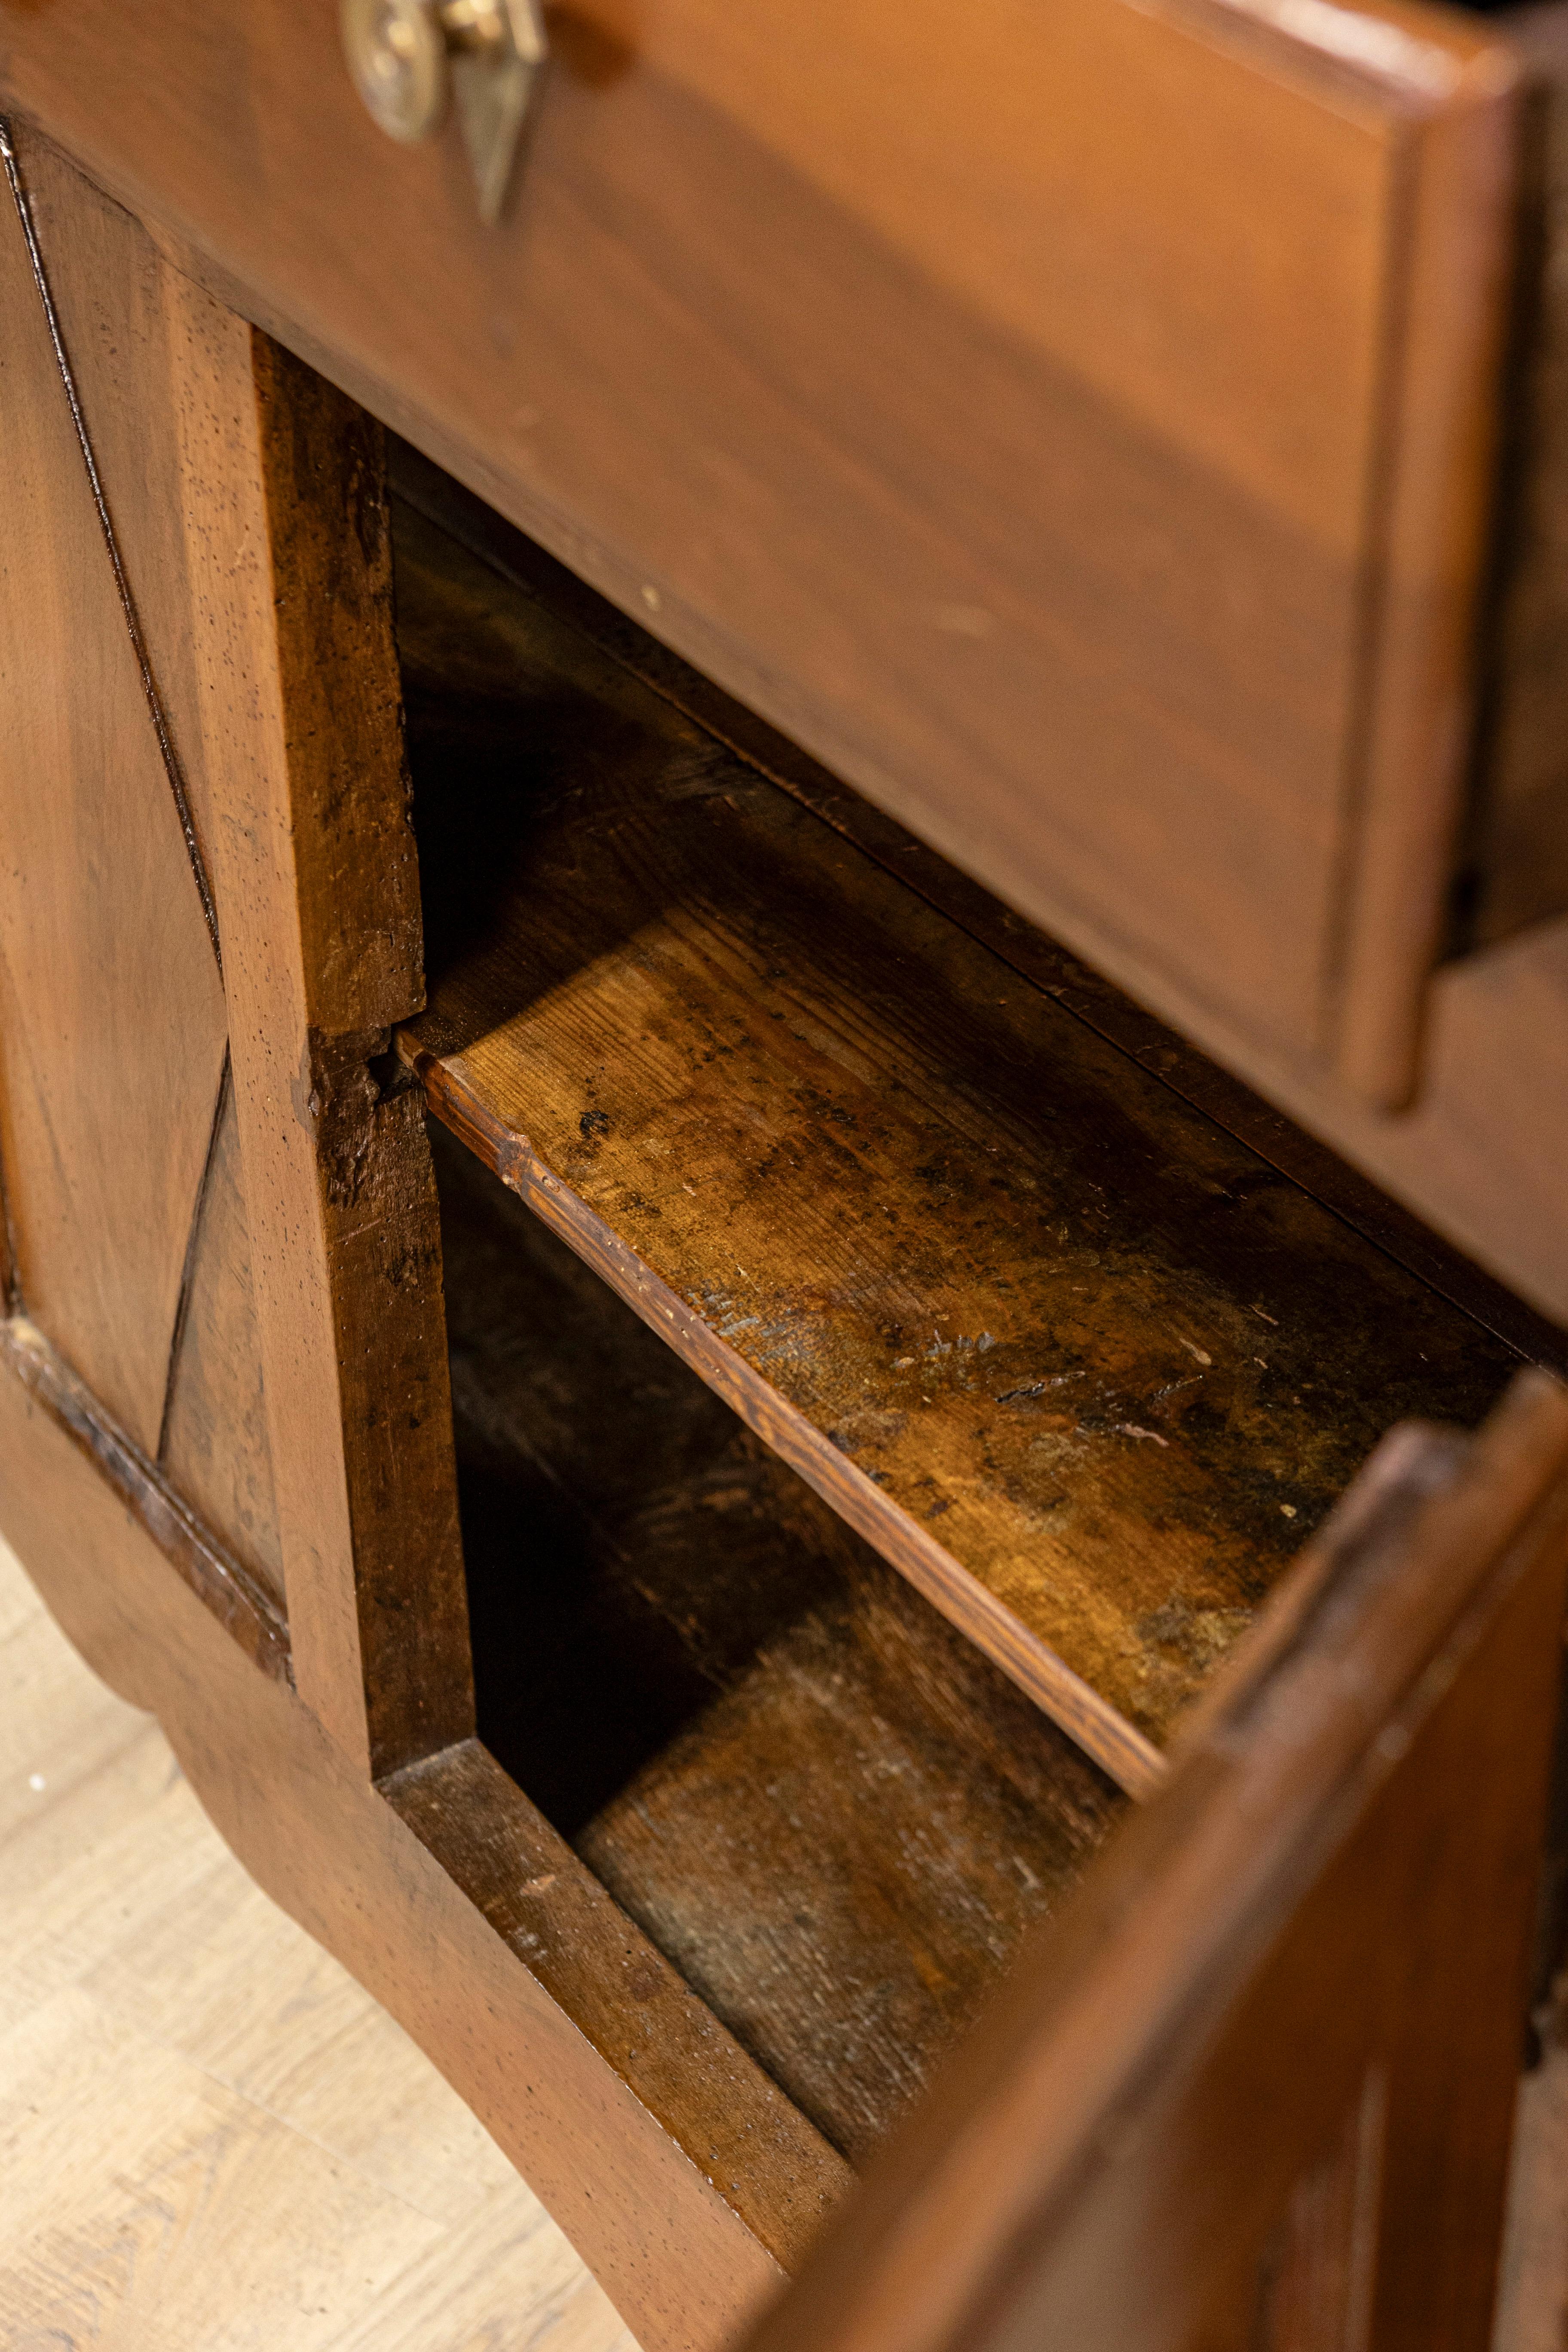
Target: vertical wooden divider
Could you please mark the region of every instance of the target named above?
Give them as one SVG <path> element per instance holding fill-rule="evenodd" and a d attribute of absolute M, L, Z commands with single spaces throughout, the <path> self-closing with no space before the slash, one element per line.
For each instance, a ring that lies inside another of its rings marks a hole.
<path fill-rule="evenodd" d="M 163 263 L 170 370 L 165 409 L 147 425 L 176 436 L 196 689 L 258 1322 L 295 1675 L 300 1694 L 349 1757 L 377 1778 L 473 1733 L 472 1685 L 453 1463 L 437 1205 L 418 1094 L 377 1073 L 392 1027 L 423 1003 L 421 927 L 391 605 L 391 567 L 380 428 L 320 378 Z"/>

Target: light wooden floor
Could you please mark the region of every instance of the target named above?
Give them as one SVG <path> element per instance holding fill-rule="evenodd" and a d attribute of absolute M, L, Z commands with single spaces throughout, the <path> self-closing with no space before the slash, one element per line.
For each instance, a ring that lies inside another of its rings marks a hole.
<path fill-rule="evenodd" d="M 359 1987 L 253 1886 L 203 1816 L 155 1726 L 115 1699 L 76 1658 L 0 1544 L 0 2347 L 9 2352 L 637 2352 L 613 2310 L 487 2135 L 415 2047 Z M 1568 2352 L 1568 1998 L 1562 2028 L 1523 2096 L 1514 2211 L 1496 2352 Z"/>
<path fill-rule="evenodd" d="M 253 1886 L 206 1822 L 154 1725 L 114 1698 L 77 1659 L 0 1545 L 0 2347 L 15 2352 L 637 2352 L 614 2312 L 491 2140 L 406 2037 L 354 1982 Z"/>

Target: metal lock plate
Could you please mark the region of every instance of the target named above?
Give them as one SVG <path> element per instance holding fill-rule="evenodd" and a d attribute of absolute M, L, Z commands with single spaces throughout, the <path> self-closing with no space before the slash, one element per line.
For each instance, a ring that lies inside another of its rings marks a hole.
<path fill-rule="evenodd" d="M 384 133 L 403 143 L 417 143 L 438 133 L 454 99 L 476 182 L 480 218 L 490 225 L 501 216 L 521 128 L 548 49 L 537 0 L 341 0 L 342 35 L 351 73 L 365 108 Z"/>

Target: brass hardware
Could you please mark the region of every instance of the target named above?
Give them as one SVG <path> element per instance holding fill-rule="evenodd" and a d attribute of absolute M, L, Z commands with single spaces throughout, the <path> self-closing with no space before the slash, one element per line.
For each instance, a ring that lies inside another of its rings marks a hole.
<path fill-rule="evenodd" d="M 410 144 L 433 137 L 440 128 L 454 97 L 478 186 L 479 215 L 488 224 L 500 219 L 522 123 L 547 45 L 536 0 L 340 0 L 343 46 L 356 89 L 375 123 L 393 139 Z"/>

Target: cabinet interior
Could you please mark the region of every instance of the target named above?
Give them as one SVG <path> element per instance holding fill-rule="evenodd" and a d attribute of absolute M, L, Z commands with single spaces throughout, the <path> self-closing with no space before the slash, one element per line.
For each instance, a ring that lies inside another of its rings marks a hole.
<path fill-rule="evenodd" d="M 569 605 L 404 498 L 395 500 L 399 634 L 426 932 L 429 1008 L 396 1042 L 431 1104 L 480 1738 L 595 1874 L 835 2147 L 862 2159 L 1037 1921 L 1081 1874 L 1192 1700 L 1386 1426 L 1404 1415 L 1476 1422 L 1519 1360 L 1514 1349 L 1073 1012 L 898 871 L 689 708 L 674 659 L 578 589 Z"/>

